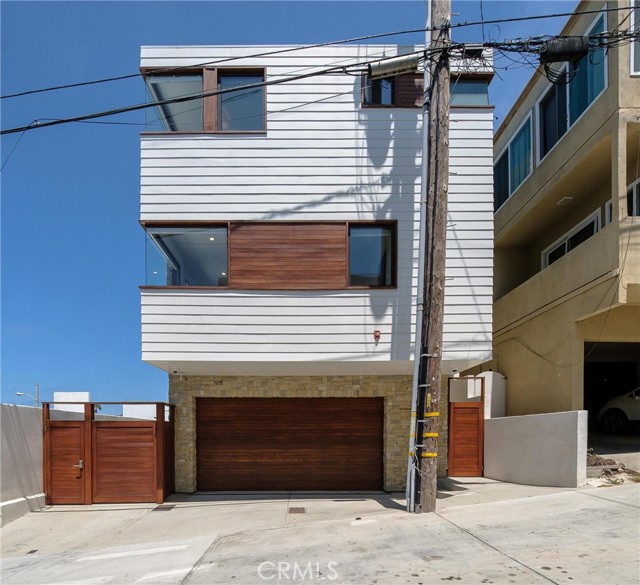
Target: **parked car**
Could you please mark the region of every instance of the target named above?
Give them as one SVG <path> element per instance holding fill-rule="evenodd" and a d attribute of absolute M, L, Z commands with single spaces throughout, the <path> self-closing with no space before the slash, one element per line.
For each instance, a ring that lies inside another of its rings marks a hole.
<path fill-rule="evenodd" d="M 640 386 L 632 391 L 616 397 L 606 403 L 600 410 L 598 414 L 598 420 L 603 430 L 609 433 L 617 433 L 622 431 L 630 421 L 640 421 Z"/>

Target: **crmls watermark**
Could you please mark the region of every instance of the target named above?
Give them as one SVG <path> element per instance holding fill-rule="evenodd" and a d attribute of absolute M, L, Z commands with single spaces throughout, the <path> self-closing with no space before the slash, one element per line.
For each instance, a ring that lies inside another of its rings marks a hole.
<path fill-rule="evenodd" d="M 319 561 L 303 564 L 296 562 L 291 563 L 284 561 L 275 562 L 265 561 L 259 565 L 257 571 L 260 578 L 266 581 L 313 581 L 317 582 L 326 581 L 333 581 L 337 579 L 339 575 L 336 570 L 337 562 L 320 563 Z"/>

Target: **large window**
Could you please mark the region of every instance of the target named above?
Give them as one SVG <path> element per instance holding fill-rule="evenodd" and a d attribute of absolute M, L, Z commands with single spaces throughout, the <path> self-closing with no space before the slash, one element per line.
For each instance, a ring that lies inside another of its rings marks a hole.
<path fill-rule="evenodd" d="M 592 214 L 553 244 L 543 251 L 542 256 L 542 267 L 545 268 L 558 260 L 572 250 L 597 233 L 600 227 L 600 211 L 598 210 Z"/>
<path fill-rule="evenodd" d="M 602 46 L 597 48 L 590 48 L 589 53 L 574 67 L 569 64 L 569 106 L 570 124 L 574 123 L 605 88 L 605 50 Z M 604 32 L 605 28 L 604 22 L 605 18 L 602 14 L 586 34 L 596 35 Z"/>
<path fill-rule="evenodd" d="M 640 39 L 636 38 L 631 44 L 631 74 L 640 74 Z M 637 30 L 640 28 L 640 0 L 635 0 L 634 5 L 634 9 L 632 13 L 631 26 L 632 29 Z"/>
<path fill-rule="evenodd" d="M 213 226 L 211 227 L 147 227 L 146 266 L 146 285 L 151 286 L 223 286 L 228 285 L 227 270 L 227 226 Z"/>
<path fill-rule="evenodd" d="M 238 132 L 242 133 L 261 132 L 265 131 L 265 98 L 263 82 L 265 70 L 232 69 L 207 69 L 191 70 L 174 73 L 145 75 L 145 79 L 150 97 L 154 102 L 176 99 L 213 92 L 220 92 L 220 94 L 160 105 L 153 109 L 148 109 L 147 129 L 159 131 L 208 132 Z"/>
<path fill-rule="evenodd" d="M 395 272 L 394 233 L 393 226 L 389 225 L 350 224 L 349 229 L 349 286 L 390 286 L 394 285 Z"/>
<path fill-rule="evenodd" d="M 529 116 L 523 123 L 517 131 L 505 149 L 497 159 L 494 165 L 494 205 L 495 211 L 507 200 L 532 172 L 531 117 Z"/>
<path fill-rule="evenodd" d="M 567 64 L 560 69 L 556 75 L 557 79 L 542 96 L 537 105 L 538 131 L 538 160 L 542 160 L 571 127 L 607 87 L 606 71 L 607 61 L 604 47 L 591 47 L 587 56 L 575 64 Z M 593 36 L 605 31 L 605 15 L 601 14 L 586 33 Z"/>
<path fill-rule="evenodd" d="M 396 253 L 396 222 L 288 222 L 284 221 L 262 222 L 247 221 L 216 225 L 145 225 L 147 239 L 146 250 L 146 285 L 160 287 L 229 287 L 242 290 L 337 290 L 352 287 L 395 287 Z"/>

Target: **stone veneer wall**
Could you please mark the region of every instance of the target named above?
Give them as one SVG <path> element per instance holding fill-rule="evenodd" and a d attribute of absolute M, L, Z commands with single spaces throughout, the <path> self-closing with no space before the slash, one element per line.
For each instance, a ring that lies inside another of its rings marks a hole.
<path fill-rule="evenodd" d="M 257 397 L 384 397 L 384 413 L 384 489 L 388 491 L 400 491 L 405 490 L 412 386 L 412 376 L 302 376 L 272 377 L 238 376 L 186 376 L 170 375 L 169 400 L 176 404 L 175 448 L 176 492 L 192 492 L 196 490 L 196 451 L 195 406 L 197 397 Z"/>

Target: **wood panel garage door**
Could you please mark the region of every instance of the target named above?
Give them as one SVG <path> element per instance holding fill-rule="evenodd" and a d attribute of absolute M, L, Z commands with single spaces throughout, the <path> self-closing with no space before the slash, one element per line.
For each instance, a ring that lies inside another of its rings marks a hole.
<path fill-rule="evenodd" d="M 198 398 L 196 403 L 197 447 L 197 489 L 201 491 L 266 490 L 380 490 L 383 484 L 383 425 L 384 403 L 382 398 Z"/>

